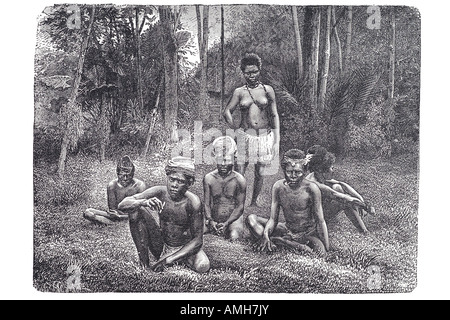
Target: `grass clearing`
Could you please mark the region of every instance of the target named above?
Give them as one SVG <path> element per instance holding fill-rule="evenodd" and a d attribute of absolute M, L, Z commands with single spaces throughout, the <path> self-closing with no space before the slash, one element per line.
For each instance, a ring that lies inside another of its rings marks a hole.
<path fill-rule="evenodd" d="M 411 292 L 417 286 L 418 172 L 418 159 L 410 156 L 395 158 L 388 162 L 379 159 L 370 161 L 350 159 L 337 163 L 337 177 L 351 184 L 375 207 L 377 215 L 363 217 L 370 232 L 367 236 L 360 234 L 341 213 L 334 223 L 329 225 L 330 240 L 333 250 L 324 257 L 320 257 L 283 250 L 270 254 L 253 252 L 249 237 L 233 243 L 209 234 L 204 236 L 204 249 L 211 261 L 211 270 L 205 274 L 197 274 L 180 263 L 158 274 L 139 267 L 137 253 L 130 234 L 127 220 L 107 226 L 95 225 L 81 217 L 87 207 L 106 208 L 106 183 L 115 177 L 115 163 L 109 160 L 101 163 L 90 157 L 77 156 L 68 159 L 66 180 L 60 183 L 53 173 L 54 165 L 37 161 L 34 170 L 34 265 L 33 276 L 35 289 L 46 292 L 230 292 L 336 293 Z M 150 185 L 164 183 L 163 158 L 154 157 L 144 160 L 136 160 L 136 176 Z M 245 215 L 253 213 L 268 217 L 271 197 L 262 196 L 259 203 L 261 207 L 251 212 L 246 210 Z M 202 197 L 201 177 L 213 166 L 200 166 L 192 191 Z M 280 172 L 265 179 L 261 195 L 269 195 L 272 183 L 282 177 Z M 246 175 L 249 182 L 248 199 L 251 193 L 253 171 L 251 165 Z M 75 286 L 71 282 L 78 273 L 80 282 Z"/>

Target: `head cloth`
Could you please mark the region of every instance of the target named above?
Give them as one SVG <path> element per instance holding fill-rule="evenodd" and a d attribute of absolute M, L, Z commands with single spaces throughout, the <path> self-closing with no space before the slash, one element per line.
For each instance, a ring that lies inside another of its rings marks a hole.
<path fill-rule="evenodd" d="M 172 171 L 180 172 L 189 176 L 194 177 L 195 175 L 195 169 L 194 160 L 190 158 L 179 156 L 173 158 L 168 161 L 165 169 L 166 173 L 168 173 Z"/>
<path fill-rule="evenodd" d="M 125 155 L 118 161 L 116 170 L 119 175 L 119 173 L 120 170 L 124 170 L 129 171 L 133 174 L 134 174 L 135 167 L 133 163 L 128 155 Z"/>

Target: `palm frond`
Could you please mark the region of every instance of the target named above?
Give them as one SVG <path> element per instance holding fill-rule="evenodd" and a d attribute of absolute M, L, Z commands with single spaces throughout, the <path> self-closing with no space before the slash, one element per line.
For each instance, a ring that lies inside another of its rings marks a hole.
<path fill-rule="evenodd" d="M 286 112 L 292 113 L 299 109 L 299 102 L 295 95 L 288 90 L 279 77 L 275 75 L 271 72 L 269 72 L 266 77 L 268 82 L 271 84 L 274 89 L 277 99 L 277 104 Z"/>
<path fill-rule="evenodd" d="M 371 96 L 377 83 L 380 78 L 380 74 L 376 70 L 364 69 L 357 69 L 354 74 L 354 80 L 352 84 L 352 89 L 350 93 L 353 99 L 353 110 L 359 106 L 363 106 L 367 104 L 368 100 Z"/>
<path fill-rule="evenodd" d="M 339 81 L 334 82 L 334 85 L 331 85 L 327 95 L 326 106 L 330 113 L 330 122 L 333 118 L 342 117 L 349 117 L 351 113 L 366 106 L 369 100 L 372 96 L 375 88 L 380 78 L 380 74 L 376 69 L 372 69 L 365 67 L 361 67 L 344 77 Z"/>

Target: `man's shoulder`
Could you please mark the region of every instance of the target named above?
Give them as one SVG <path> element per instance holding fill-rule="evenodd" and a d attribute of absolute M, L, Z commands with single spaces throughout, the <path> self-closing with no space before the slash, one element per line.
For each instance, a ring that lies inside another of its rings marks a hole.
<path fill-rule="evenodd" d="M 326 186 L 326 185 L 316 180 L 315 176 L 311 173 L 312 174 L 308 174 L 303 180 L 305 186 L 308 186 L 310 184 L 314 184 L 320 188 L 321 187 Z"/>
<path fill-rule="evenodd" d="M 118 183 L 118 179 L 116 178 L 108 182 L 107 187 L 108 189 L 112 189 L 117 187 Z"/>
<path fill-rule="evenodd" d="M 280 189 L 278 188 L 284 187 L 284 184 L 286 180 L 284 179 L 279 179 L 281 180 L 277 180 L 273 185 L 273 188 Z"/>
<path fill-rule="evenodd" d="M 203 179 L 204 179 L 204 181 L 208 183 L 209 182 L 210 182 L 216 178 L 217 169 L 214 170 L 206 174 Z"/>
<path fill-rule="evenodd" d="M 303 186 L 304 186 L 310 190 L 314 192 L 319 192 L 320 190 L 319 185 L 318 187 L 318 182 L 309 180 L 308 179 L 304 179 L 302 182 Z"/>
<path fill-rule="evenodd" d="M 246 183 L 246 179 L 242 174 L 237 171 L 234 171 L 233 169 L 232 173 L 235 178 L 240 184 L 244 184 Z"/>
<path fill-rule="evenodd" d="M 144 181 L 140 180 L 141 179 L 134 178 L 134 184 L 133 184 L 135 189 L 139 190 L 141 192 L 145 190 L 146 189 L 146 185 Z"/>
<path fill-rule="evenodd" d="M 198 208 L 198 210 L 201 206 L 201 201 L 199 197 L 200 196 L 198 196 L 192 192 L 191 191 L 187 191 L 185 194 L 186 198 L 187 198 L 188 202 L 193 208 Z"/>

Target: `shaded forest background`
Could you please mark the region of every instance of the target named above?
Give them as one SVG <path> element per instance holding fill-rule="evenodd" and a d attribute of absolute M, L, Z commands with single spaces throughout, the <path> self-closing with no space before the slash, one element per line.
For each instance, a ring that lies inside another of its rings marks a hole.
<path fill-rule="evenodd" d="M 156 153 L 168 155 L 178 140 L 177 129 L 187 129 L 193 132 L 194 120 L 203 120 L 203 130 L 214 127 L 224 131 L 226 127 L 219 114 L 235 88 L 244 83 L 238 64 L 245 52 L 255 52 L 262 57 L 262 82 L 272 85 L 275 89 L 281 124 L 281 151 L 294 147 L 304 149 L 315 143 L 323 144 L 340 157 L 385 158 L 407 153 L 418 153 L 420 84 L 420 15 L 416 9 L 409 7 L 379 6 L 375 7 L 238 5 L 232 6 L 171 6 L 59 5 L 46 8 L 39 19 L 35 60 L 35 102 L 34 159 L 58 163 L 58 173 L 63 177 L 66 158 L 76 154 L 93 155 L 101 160 L 114 159 L 125 152 L 134 156 L 145 156 Z M 219 41 L 214 41 L 216 34 L 220 34 Z"/>

